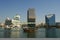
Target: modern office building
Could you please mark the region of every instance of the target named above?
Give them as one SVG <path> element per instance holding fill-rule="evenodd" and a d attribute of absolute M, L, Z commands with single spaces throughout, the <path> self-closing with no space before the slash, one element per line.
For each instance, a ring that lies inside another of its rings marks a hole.
<path fill-rule="evenodd" d="M 55 14 L 49 14 L 45 16 L 45 20 L 46 24 L 50 26 L 54 26 L 55 24 Z"/>
<path fill-rule="evenodd" d="M 20 21 L 20 15 L 16 14 L 12 20 L 13 26 L 13 27 L 17 27 L 21 28 Z"/>
<path fill-rule="evenodd" d="M 33 8 L 29 8 L 27 12 L 27 17 L 28 27 L 35 27 L 35 20 L 36 18 L 35 13 L 35 9 Z"/>

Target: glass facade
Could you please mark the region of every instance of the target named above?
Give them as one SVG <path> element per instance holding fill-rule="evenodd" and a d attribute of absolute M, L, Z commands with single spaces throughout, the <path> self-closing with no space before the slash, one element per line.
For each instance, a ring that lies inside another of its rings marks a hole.
<path fill-rule="evenodd" d="M 55 14 L 50 14 L 45 16 L 46 24 L 52 26 L 56 25 L 55 24 Z"/>
<path fill-rule="evenodd" d="M 33 8 L 31 9 L 30 7 L 27 12 L 27 18 L 28 26 L 31 27 L 35 27 L 35 9 Z"/>

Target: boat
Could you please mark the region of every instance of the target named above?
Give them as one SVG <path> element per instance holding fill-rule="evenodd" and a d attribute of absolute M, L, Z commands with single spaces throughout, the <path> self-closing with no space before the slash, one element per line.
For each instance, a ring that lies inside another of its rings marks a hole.
<path fill-rule="evenodd" d="M 29 28 L 28 30 L 28 27 L 23 27 L 23 31 L 26 32 L 28 32 Z"/>
<path fill-rule="evenodd" d="M 23 31 L 26 32 L 30 32 L 30 33 L 35 31 L 35 29 L 27 27 L 23 27 Z"/>

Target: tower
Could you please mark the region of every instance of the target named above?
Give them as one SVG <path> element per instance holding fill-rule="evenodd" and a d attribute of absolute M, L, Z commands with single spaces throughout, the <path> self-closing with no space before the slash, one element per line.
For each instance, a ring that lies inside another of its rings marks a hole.
<path fill-rule="evenodd" d="M 47 25 L 51 26 L 55 26 L 55 14 L 49 14 L 45 16 L 45 21 Z"/>
<path fill-rule="evenodd" d="M 35 13 L 35 9 L 33 8 L 29 8 L 27 11 L 27 17 L 28 27 L 33 27 L 34 29 L 35 25 L 35 17 L 36 19 Z"/>

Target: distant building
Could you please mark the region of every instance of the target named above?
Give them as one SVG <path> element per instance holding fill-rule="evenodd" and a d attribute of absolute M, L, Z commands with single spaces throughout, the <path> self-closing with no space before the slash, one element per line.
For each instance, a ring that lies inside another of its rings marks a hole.
<path fill-rule="evenodd" d="M 35 20 L 36 18 L 35 13 L 35 9 L 33 8 L 29 8 L 27 11 L 27 17 L 28 27 L 35 27 Z"/>
<path fill-rule="evenodd" d="M 45 16 L 45 20 L 46 24 L 50 26 L 54 26 L 55 24 L 55 14 L 49 14 Z"/>
<path fill-rule="evenodd" d="M 56 26 L 60 26 L 60 22 L 56 22 Z"/>
<path fill-rule="evenodd" d="M 12 20 L 13 26 L 14 27 L 19 27 L 20 28 L 21 27 L 20 22 L 20 15 L 16 14 Z"/>
<path fill-rule="evenodd" d="M 12 21 L 8 16 L 5 21 L 5 26 L 3 27 L 7 28 L 10 28 L 12 24 Z"/>
<path fill-rule="evenodd" d="M 12 23 L 12 21 L 8 16 L 5 21 L 5 25 L 11 25 Z"/>
<path fill-rule="evenodd" d="M 0 27 L 5 27 L 5 23 L 0 23 Z"/>

